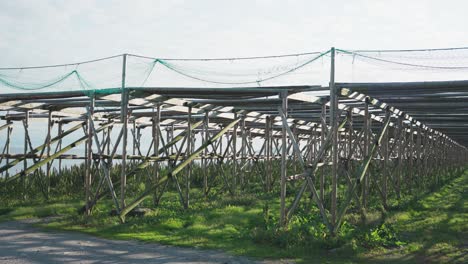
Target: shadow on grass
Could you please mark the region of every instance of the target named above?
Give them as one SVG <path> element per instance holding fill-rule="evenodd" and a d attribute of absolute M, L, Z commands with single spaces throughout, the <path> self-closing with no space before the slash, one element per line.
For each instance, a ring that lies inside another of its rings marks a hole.
<path fill-rule="evenodd" d="M 377 263 L 380 262 L 385 263 L 391 260 L 400 262 L 417 263 L 468 263 L 468 220 L 468 212 L 466 206 L 468 195 L 468 177 L 466 173 L 464 176 L 456 179 L 436 192 L 428 195 L 411 204 L 403 211 L 399 211 L 393 212 L 388 221 L 393 223 L 398 232 L 405 241 L 408 241 L 408 245 L 402 249 L 390 250 L 369 256 L 369 260 Z"/>
<path fill-rule="evenodd" d="M 256 241 L 253 230 L 265 223 L 262 214 L 262 201 L 249 200 L 222 202 L 218 203 L 211 201 L 201 204 L 193 204 L 194 208 L 187 211 L 181 210 L 176 195 L 167 198 L 165 203 L 148 216 L 143 218 L 128 218 L 127 224 L 119 224 L 117 219 L 108 216 L 110 204 L 101 203 L 96 208 L 92 218 L 75 215 L 74 207 L 64 204 L 47 205 L 39 207 L 16 208 L 11 212 L 11 208 L 3 209 L 5 213 L 0 218 L 5 217 L 47 216 L 51 214 L 66 214 L 66 218 L 42 226 L 56 229 L 78 231 L 113 239 L 145 241 L 187 247 L 221 249 L 237 255 L 245 255 L 258 258 L 290 258 L 305 263 L 358 263 L 362 262 L 383 263 L 393 262 L 404 263 L 436 263 L 440 262 L 467 263 L 467 213 L 466 208 L 468 184 L 468 174 L 464 174 L 433 193 L 421 196 L 416 200 L 408 200 L 388 212 L 385 222 L 393 226 L 401 239 L 408 243 L 402 247 L 355 250 L 345 247 L 331 250 L 320 241 L 303 246 L 295 246 L 281 247 L 270 241 L 264 243 Z M 277 213 L 279 204 L 276 199 L 271 205 L 271 210 Z M 376 215 L 374 219 L 376 223 L 382 220 Z M 319 214 L 314 211 L 308 214 Z M 229 203 L 239 203 L 233 206 Z"/>

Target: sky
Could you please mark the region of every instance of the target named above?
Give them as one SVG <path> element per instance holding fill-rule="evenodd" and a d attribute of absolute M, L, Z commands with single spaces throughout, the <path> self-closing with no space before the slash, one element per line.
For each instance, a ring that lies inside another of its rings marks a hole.
<path fill-rule="evenodd" d="M 329 1 L 282 1 L 252 0 L 220 1 L 208 0 L 186 1 L 179 0 L 165 1 L 109 1 L 105 0 L 93 1 L 16 0 L 0 2 L 0 49 L 2 53 L 0 67 L 38 65 L 72 62 L 125 53 L 132 53 L 158 57 L 221 57 L 266 55 L 326 50 L 333 46 L 348 49 L 404 49 L 453 47 L 468 46 L 468 17 L 466 13 L 468 1 L 395 0 L 391 1 L 369 0 Z"/>

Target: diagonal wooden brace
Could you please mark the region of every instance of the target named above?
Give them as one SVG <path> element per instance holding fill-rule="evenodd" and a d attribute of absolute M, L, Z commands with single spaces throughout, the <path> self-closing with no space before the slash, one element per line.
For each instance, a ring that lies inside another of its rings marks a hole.
<path fill-rule="evenodd" d="M 175 177 L 177 173 L 178 173 L 194 159 L 207 147 L 212 144 L 242 119 L 238 118 L 226 126 L 215 135 L 204 143 L 196 150 L 183 161 L 176 166 L 168 175 L 163 177 L 155 184 L 146 189 L 144 192 L 131 203 L 126 206 L 121 212 L 119 216 L 121 223 L 125 222 L 125 216 L 132 210 L 142 202 L 143 200 L 152 195 L 154 187 L 155 189 L 162 184 L 170 177 Z"/>
<path fill-rule="evenodd" d="M 390 124 L 391 119 L 389 113 L 387 113 L 384 125 L 381 130 L 377 140 L 375 141 L 369 154 L 363 162 L 360 167 L 358 171 L 357 179 L 348 191 L 343 205 L 340 209 L 338 215 L 337 219 L 336 224 L 333 231 L 334 232 L 338 231 L 345 213 L 351 202 L 351 200 L 358 185 L 364 180 L 365 176 L 370 164 L 373 157 L 381 143 L 386 132 Z"/>
<path fill-rule="evenodd" d="M 60 140 L 66 136 L 79 129 L 84 125 L 84 122 L 82 122 L 64 132 L 60 135 L 50 140 L 49 143 L 51 145 Z M 24 160 L 27 157 L 22 157 L 17 159 L 16 159 L 5 165 L 1 167 L 0 168 L 0 173 L 14 166 Z M 48 144 L 44 144 L 35 148 L 29 153 L 27 154 L 34 154 L 46 148 Z"/>
<path fill-rule="evenodd" d="M 27 169 L 20 172 L 9 178 L 6 182 L 9 182 L 14 180 L 20 177 L 21 175 L 28 174 L 34 171 L 49 162 L 70 150 L 71 149 L 81 144 L 87 140 L 88 136 L 86 135 L 73 142 L 67 146 L 63 148 L 57 152 L 42 160 L 27 168 Z M 100 132 L 101 131 L 107 127 L 113 124 L 113 122 L 109 123 L 107 123 L 101 126 L 96 132 Z"/>

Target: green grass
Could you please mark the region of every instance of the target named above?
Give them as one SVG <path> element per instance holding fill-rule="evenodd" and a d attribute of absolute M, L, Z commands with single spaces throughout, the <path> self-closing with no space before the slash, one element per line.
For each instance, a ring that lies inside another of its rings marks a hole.
<path fill-rule="evenodd" d="M 95 209 L 93 216 L 88 218 L 77 214 L 76 209 L 81 205 L 78 201 L 51 203 L 43 205 L 33 204 L 0 209 L 0 221 L 33 217 L 42 217 L 52 215 L 62 215 L 63 217 L 41 226 L 47 228 L 83 232 L 111 239 L 136 240 L 188 247 L 219 249 L 238 255 L 245 255 L 255 258 L 292 259 L 301 263 L 385 263 L 394 261 L 408 263 L 425 263 L 432 262 L 467 263 L 468 215 L 467 206 L 468 172 L 440 189 L 417 200 L 395 207 L 387 213 L 384 220 L 377 211 L 371 211 L 370 218 L 374 224 L 367 226 L 361 226 L 357 223 L 355 214 L 349 214 L 341 231 L 336 238 L 329 238 L 316 209 L 307 210 L 305 206 L 300 208 L 287 231 L 278 230 L 275 226 L 279 203 L 277 198 L 272 196 L 257 197 L 246 195 L 239 198 L 214 198 L 206 201 L 198 192 L 192 193 L 194 202 L 188 211 L 182 210 L 175 193 L 169 193 L 159 207 L 143 218 L 128 218 L 126 224 L 119 224 L 117 217 L 109 217 L 110 203 L 101 203 Z"/>
<path fill-rule="evenodd" d="M 79 205 L 81 201 L 61 201 L 59 202 L 55 201 L 51 201 L 46 203 L 34 203 L 11 207 L 0 207 L 0 221 L 7 221 L 24 219 L 33 218 L 39 218 L 51 216 L 66 215 L 72 215 L 76 213 L 76 209 Z"/>
<path fill-rule="evenodd" d="M 396 232 L 400 234 L 401 239 L 407 241 L 407 245 L 397 251 L 389 252 L 392 257 L 411 262 L 417 262 L 426 263 L 430 262 L 439 263 L 468 263 L 468 211 L 467 207 L 468 201 L 468 176 L 466 172 L 462 177 L 457 178 L 436 192 L 428 195 L 422 199 L 413 203 L 408 206 L 404 210 L 393 212 L 386 221 L 394 226 Z M 387 254 L 377 255 L 367 254 L 371 259 L 378 260 L 382 260 L 386 258 Z"/>

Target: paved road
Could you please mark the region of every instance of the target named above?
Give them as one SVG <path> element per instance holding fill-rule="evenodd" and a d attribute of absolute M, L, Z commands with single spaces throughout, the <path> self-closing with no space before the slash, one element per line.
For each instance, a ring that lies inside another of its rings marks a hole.
<path fill-rule="evenodd" d="M 256 263 L 246 258 L 230 256 L 222 252 L 218 251 L 191 249 L 153 244 L 148 244 L 132 241 L 117 241 L 98 238 L 84 234 L 72 232 L 64 232 L 46 231 L 32 227 L 30 221 L 0 222 L 0 263 L 11 264 L 56 263 L 105 263 L 109 264 L 132 263 L 169 263 L 173 264 L 180 263 L 220 263 L 233 264 Z"/>

